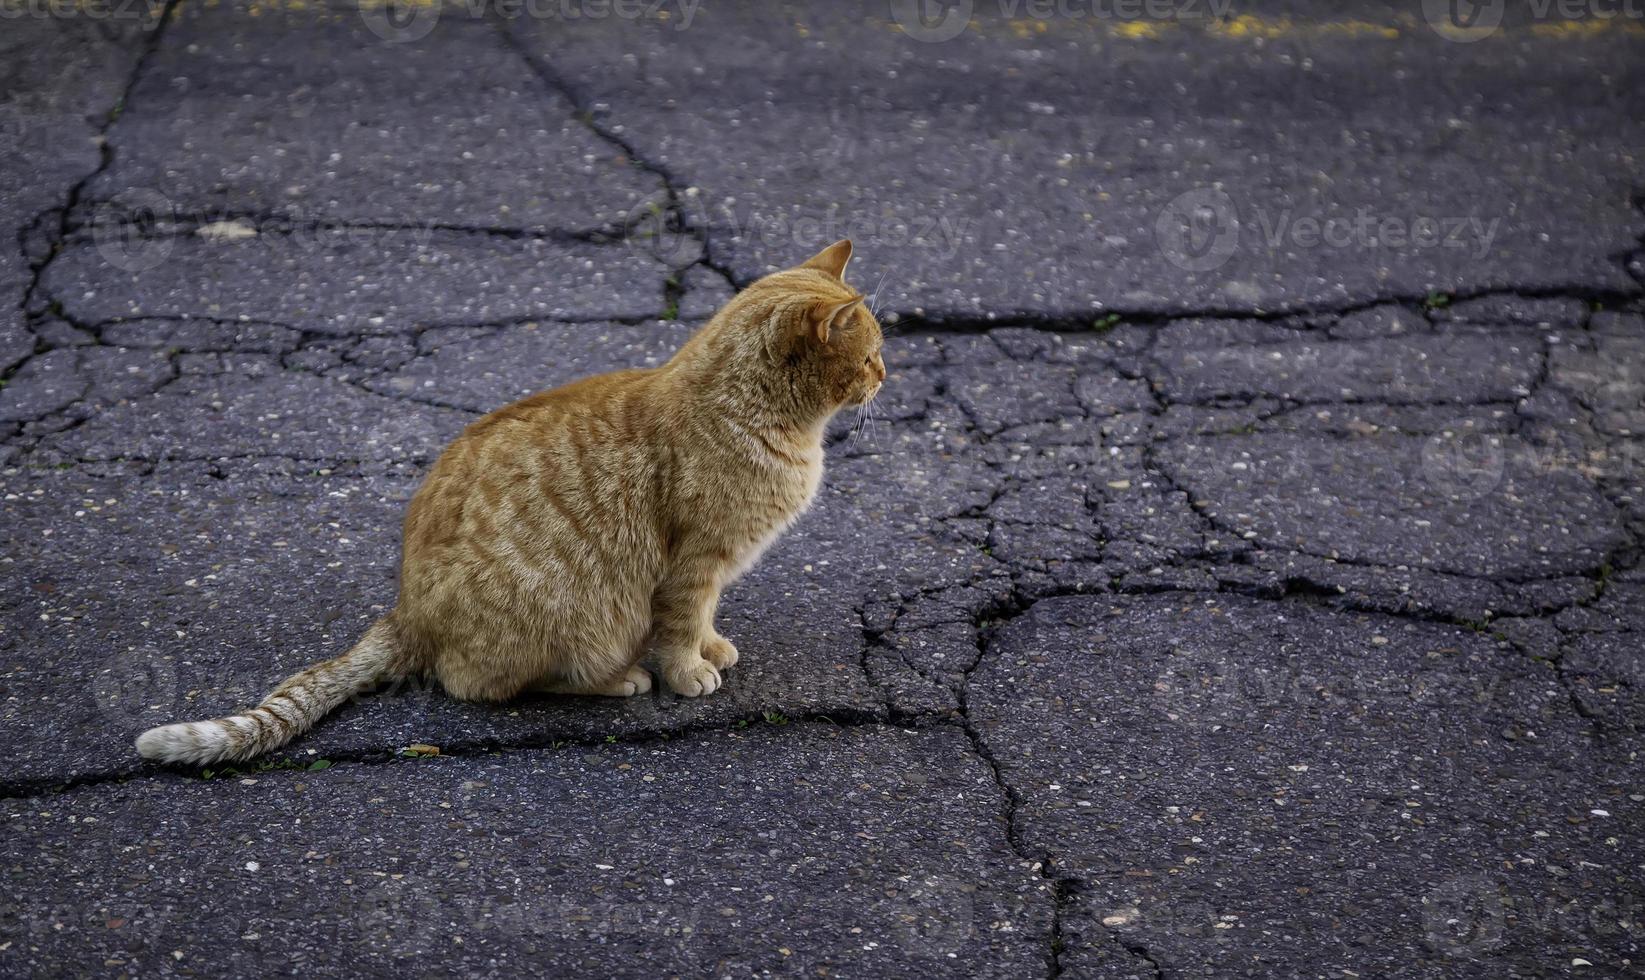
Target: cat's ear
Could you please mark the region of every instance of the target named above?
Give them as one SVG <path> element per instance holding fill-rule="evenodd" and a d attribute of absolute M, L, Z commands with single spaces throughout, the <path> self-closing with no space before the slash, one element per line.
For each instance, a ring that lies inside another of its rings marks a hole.
<path fill-rule="evenodd" d="M 838 303 L 827 300 L 820 300 L 812 304 L 807 311 L 806 332 L 820 343 L 826 344 L 829 340 L 832 326 L 866 297 L 859 295 L 843 303 Z"/>
<path fill-rule="evenodd" d="M 853 248 L 850 239 L 842 239 L 819 252 L 804 263 L 801 267 L 822 271 L 842 281 L 845 269 L 852 256 Z"/>

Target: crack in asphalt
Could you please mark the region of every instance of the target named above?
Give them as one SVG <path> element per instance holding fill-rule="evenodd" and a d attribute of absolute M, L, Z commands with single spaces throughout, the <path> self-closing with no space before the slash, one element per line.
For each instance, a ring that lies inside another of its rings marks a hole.
<path fill-rule="evenodd" d="M 1308 318 L 1342 317 L 1386 306 L 1399 306 L 1426 315 L 1433 308 L 1430 295 L 1393 292 L 1375 297 L 1323 304 L 1307 303 L 1264 309 L 1211 307 L 1163 312 L 1144 308 L 1105 307 L 1101 310 L 1057 311 L 1005 311 L 976 314 L 960 312 L 918 312 L 890 309 L 896 323 L 912 334 L 979 334 L 1010 326 L 1058 333 L 1085 334 L 1106 332 L 1116 325 L 1162 326 L 1181 321 L 1216 320 L 1250 322 L 1291 326 L 1303 335 L 1317 328 L 1307 324 Z M 1640 302 L 1641 294 L 1574 285 L 1532 289 L 1505 287 L 1484 287 L 1447 294 L 1447 305 L 1490 299 L 1516 299 L 1521 300 L 1574 299 L 1606 309 L 1627 309 Z"/>
<path fill-rule="evenodd" d="M 698 254 L 687 263 L 665 262 L 671 273 L 664 280 L 661 299 L 664 312 L 676 310 L 686 295 L 685 277 L 690 268 L 703 268 L 717 274 L 736 290 L 747 283 L 738 283 L 728 267 L 714 261 L 710 254 L 707 229 L 693 226 L 681 201 L 687 192 L 678 178 L 659 162 L 651 158 L 613 127 L 605 124 L 582 92 L 521 40 L 508 20 L 488 11 L 492 23 L 505 48 L 537 76 L 546 88 L 560 96 L 572 107 L 575 118 L 597 138 L 618 150 L 631 165 L 656 178 L 661 186 L 664 199 L 657 214 L 648 214 L 643 206 L 631 215 L 619 238 L 630 245 L 635 241 L 636 229 L 652 218 L 661 217 L 661 222 L 649 232 L 655 235 L 670 234 L 683 236 L 695 242 Z"/>
<path fill-rule="evenodd" d="M 989 657 L 1000 633 L 1017 619 L 1029 613 L 1040 600 L 1057 596 L 1087 596 L 1091 593 L 1071 591 L 1031 596 L 1014 587 L 1006 596 L 986 602 L 973 610 L 971 625 L 978 653 L 961 671 L 961 680 L 956 690 L 958 722 L 978 757 L 988 766 L 1000 790 L 1003 803 L 1002 819 L 1008 844 L 1047 883 L 1053 898 L 1053 918 L 1047 942 L 1047 977 L 1055 978 L 1063 973 L 1064 923 L 1072 897 L 1087 883 L 1079 876 L 1060 871 L 1052 850 L 1037 850 L 1024 839 L 1019 818 L 1025 802 L 1022 793 L 1011 782 L 998 758 L 971 716 L 971 686 L 975 673 Z M 1145 945 L 1094 919 L 1097 926 L 1130 955 L 1147 963 L 1155 977 L 1163 976 L 1162 967 Z"/>
<path fill-rule="evenodd" d="M 782 722 L 769 721 L 764 711 L 751 711 L 740 716 L 712 722 L 690 722 L 677 727 L 660 727 L 622 734 L 602 735 L 551 733 L 508 739 L 471 738 L 454 740 L 438 745 L 442 757 L 463 758 L 486 757 L 546 750 L 599 747 L 609 745 L 640 746 L 658 744 L 700 735 L 741 730 L 756 725 L 827 724 L 841 729 L 894 726 L 921 730 L 954 724 L 938 716 L 913 716 L 905 722 L 893 722 L 887 714 L 859 709 L 838 709 L 825 712 L 808 712 L 785 715 Z M 0 800 L 56 795 L 90 786 L 169 777 L 201 777 L 205 773 L 253 771 L 259 767 L 259 759 L 240 763 L 225 762 L 206 766 L 172 765 L 144 762 L 85 774 L 65 781 L 44 777 L 0 782 Z M 404 755 L 403 747 L 328 753 L 323 760 L 331 765 L 393 765 L 416 761 Z M 292 768 L 278 758 L 266 764 L 273 768 Z"/>
<path fill-rule="evenodd" d="M 315 219 L 306 220 L 276 212 L 264 212 L 224 209 L 220 211 L 175 213 L 156 227 L 123 220 L 113 223 L 124 232 L 136 231 L 130 238 L 144 241 L 206 237 L 204 231 L 214 225 L 231 224 L 248 225 L 257 236 L 297 238 L 310 234 L 359 232 L 424 234 L 439 233 L 499 238 L 505 240 L 606 245 L 620 242 L 624 233 L 622 227 L 612 225 L 583 229 L 575 229 L 472 225 L 432 222 L 413 223 L 388 221 Z M 101 220 L 70 217 L 65 220 L 65 244 L 85 242 L 85 233 L 103 226 Z M 77 205 L 78 212 L 101 207 L 112 207 L 112 202 L 90 200 Z"/>
<path fill-rule="evenodd" d="M 1053 918 L 1046 950 L 1047 976 L 1055 978 L 1063 971 L 1060 960 L 1062 924 L 1072 879 L 1056 873 L 1053 856 L 1049 851 L 1037 852 L 1031 849 L 1023 838 L 1017 819 L 1023 804 L 1022 795 L 1006 776 L 996 756 L 975 724 L 970 713 L 970 686 L 973 675 L 988 654 L 993 634 L 985 626 L 993 610 L 979 610 L 973 620 L 973 629 L 977 642 L 977 656 L 962 670 L 962 680 L 956 692 L 961 726 L 975 754 L 987 765 L 1002 796 L 1002 821 L 1008 845 L 1050 886 L 1053 899 Z M 997 612 L 1008 620 L 1022 614 L 1025 609 L 1011 610 L 1002 608 Z"/>
<path fill-rule="evenodd" d="M 96 135 L 99 157 L 97 166 L 80 177 L 66 192 L 62 208 L 47 208 L 26 224 L 17 234 L 18 248 L 30 265 L 30 277 L 22 295 L 20 310 L 35 337 L 35 349 L 30 355 L 0 374 L 0 386 L 9 381 L 34 357 L 50 349 L 33 328 L 35 317 L 31 312 L 36 295 L 42 292 L 42 279 L 46 269 L 69 234 L 69 214 L 75 210 L 92 181 L 107 170 L 114 160 L 114 149 L 107 137 L 108 132 L 129 101 L 140 79 L 159 46 L 183 0 L 166 0 L 149 33 L 120 94 L 103 114 Z M 37 241 L 46 254 L 35 260 Z"/>
<path fill-rule="evenodd" d="M 35 359 L 54 349 L 40 334 L 37 328 L 41 318 L 33 312 L 36 295 L 44 295 L 43 278 L 46 270 L 69 236 L 70 215 L 79 205 L 88 186 L 113 164 L 115 151 L 106 135 L 129 101 L 140 79 L 159 46 L 183 0 L 166 0 L 149 33 L 120 94 L 104 114 L 97 132 L 99 164 L 70 186 L 60 209 L 46 209 L 29 222 L 18 234 L 18 246 L 30 265 L 30 277 L 20 303 L 26 326 L 35 339 L 34 351 L 0 374 L 0 387 L 4 387 Z M 94 385 L 88 378 L 80 395 L 59 410 L 31 420 L 37 424 L 49 416 L 60 416 L 79 406 Z M 75 429 L 97 413 L 91 412 L 56 430 L 61 432 Z M 33 257 L 36 238 L 42 241 L 45 254 L 37 260 Z M 47 231 L 55 214 L 55 229 Z M 176 366 L 173 360 L 173 377 L 175 381 Z"/>
<path fill-rule="evenodd" d="M 1598 579 L 1611 560 L 1609 553 L 1592 567 L 1554 575 L 1525 575 L 1473 573 L 1408 564 L 1394 564 L 1359 558 L 1345 558 L 1332 554 L 1324 554 L 1293 546 L 1285 546 L 1279 552 L 1300 555 L 1339 565 L 1392 572 L 1405 571 L 1497 585 L 1538 585 L 1564 578 L 1578 577 Z M 1239 540 L 1257 540 L 1261 537 L 1245 539 L 1245 534 L 1253 528 L 1238 528 L 1223 522 L 1210 513 L 1209 505 L 1203 500 L 1197 500 L 1188 488 L 1177 482 L 1175 476 L 1156 456 L 1161 444 L 1156 443 L 1143 448 L 1144 470 L 1158 477 L 1175 492 L 1182 494 L 1188 505 L 1210 529 Z"/>
<path fill-rule="evenodd" d="M 988 764 L 1004 797 L 1007 838 L 1015 853 L 1032 862 L 1053 889 L 1055 908 L 1047 962 L 1049 976 L 1060 974 L 1061 924 L 1070 897 L 1084 883 L 1076 876 L 1061 875 L 1055 868 L 1052 852 L 1038 853 L 1026 845 L 1017 826 L 1023 800 L 970 716 L 970 687 L 973 674 L 988 656 L 995 637 L 1008 623 L 1030 611 L 1039 600 L 1064 595 L 1090 595 L 1082 590 L 1048 589 L 1029 594 L 1015 581 L 1006 600 L 973 609 L 972 629 L 979 653 L 964 670 L 957 693 L 959 721 L 979 757 Z M 1299 574 L 1282 578 L 1277 594 L 1256 594 L 1257 599 L 1280 602 L 1302 602 L 1339 611 L 1354 609 L 1357 603 L 1334 588 Z M 1141 458 L 1144 472 L 1157 477 L 1171 493 L 1179 494 L 1200 522 L 1202 544 L 1221 526 L 1204 507 L 1194 505 L 1193 495 L 1160 463 L 1153 446 L 1145 446 Z M 1361 610 L 1411 620 L 1429 621 L 1479 631 L 1480 625 L 1457 617 L 1411 609 L 1368 608 Z M 1115 594 L 1179 592 L 1253 595 L 1251 587 L 1218 579 L 1214 590 L 1191 590 L 1163 582 L 1159 588 L 1115 588 Z M 971 515 L 993 525 L 999 523 L 987 513 L 1005 491 L 1008 480 L 986 457 L 982 463 L 997 474 L 991 502 L 936 519 L 944 521 Z M 1145 945 L 1122 935 L 1117 930 L 1102 926 L 1127 952 L 1149 964 L 1154 976 L 1163 976 L 1162 966 Z M 882 631 L 871 631 L 865 626 L 865 642 L 887 647 L 909 605 L 905 599 Z M 969 433 L 985 443 L 987 439 L 974 412 L 961 400 L 954 400 Z M 1568 678 L 1557 664 L 1553 667 L 1575 710 L 1581 717 L 1588 718 Z M 1155 403 L 1148 413 L 1161 416 L 1172 404 L 1152 380 L 1147 387 Z M 1493 585 L 1540 582 L 1547 579 L 1482 576 L 1474 576 Z M 1215 559 L 1219 556 L 1203 545 L 1200 554 L 1181 554 L 1173 564 L 1184 565 L 1195 559 Z M 1251 562 L 1250 551 L 1238 551 L 1222 556 L 1237 564 Z M 1608 564 L 1586 571 L 1587 577 L 1602 579 Z M 938 682 L 916 664 L 910 664 L 927 681 Z M 1221 529 L 1237 541 L 1245 540 L 1240 532 Z M 1150 332 L 1148 348 L 1156 343 L 1160 331 Z M 1565 605 L 1542 610 L 1544 616 L 1554 614 Z M 1341 560 L 1326 556 L 1310 556 L 1337 563 Z M 1368 562 L 1361 567 L 1393 568 Z M 1151 349 L 1137 355 L 1145 359 L 1151 355 Z M 1541 371 L 1547 370 L 1545 353 Z M 1091 411 L 1082 406 L 1089 421 Z M 1579 601 L 1593 601 L 1597 594 Z M 978 584 L 975 577 L 966 586 Z"/>
<path fill-rule="evenodd" d="M 1061 870 L 1051 849 L 1037 850 L 1023 836 L 1025 796 L 1011 781 L 994 750 L 972 716 L 972 680 L 997 649 L 1000 633 L 1046 598 L 1102 594 L 1079 589 L 1026 587 L 1014 576 L 1006 594 L 968 603 L 975 653 L 954 681 L 891 644 L 914 601 L 983 585 L 997 580 L 976 572 L 969 580 L 947 583 L 902 597 L 884 628 L 870 626 L 866 604 L 856 609 L 863 623 L 859 666 L 871 689 L 882 695 L 881 706 L 797 714 L 784 723 L 829 724 L 842 728 L 897 727 L 920 731 L 959 729 L 976 757 L 987 767 L 1000 794 L 1000 818 L 1007 846 L 1043 881 L 1051 897 L 1052 919 L 1044 953 L 1048 977 L 1061 974 L 1065 919 L 1085 880 Z M 660 179 L 665 197 L 666 230 L 696 240 L 702 255 L 669 271 L 660 298 L 662 311 L 676 310 L 686 295 L 685 272 L 696 267 L 708 270 L 734 288 L 742 285 L 728 268 L 712 259 L 708 230 L 690 225 L 678 179 L 612 127 L 602 123 L 575 89 L 522 43 L 505 22 L 494 24 L 507 49 L 525 62 L 547 87 L 569 100 L 581 122 L 602 140 L 621 151 L 632 164 Z M 1306 604 L 1479 630 L 1480 624 L 1431 610 L 1391 610 L 1339 592 L 1339 587 L 1300 574 L 1278 577 L 1276 587 L 1225 581 L 1211 568 L 1215 586 L 1197 590 L 1172 583 L 1108 583 L 1112 594 L 1238 594 L 1269 602 Z M 736 718 L 655 728 L 620 736 L 559 735 L 548 731 L 510 739 L 465 738 L 440 746 L 442 756 L 469 757 L 608 745 L 646 745 L 770 723 L 760 711 Z M 1176 313 L 1118 312 L 1122 323 L 1150 327 L 1145 348 L 1127 355 L 1140 365 L 1151 359 L 1162 327 L 1186 321 L 1208 319 L 1239 320 L 1281 324 L 1296 330 L 1299 338 L 1325 336 L 1320 324 L 1297 323 L 1296 317 L 1342 316 L 1393 303 L 1432 319 L 1423 297 L 1393 295 L 1324 308 L 1301 306 L 1259 312 L 1214 309 Z M 891 314 L 901 336 L 982 334 L 1003 327 L 1025 327 L 1036 331 L 1088 335 L 1105 333 L 1112 327 L 1088 313 L 1019 313 L 990 316 Z M 1142 471 L 1159 480 L 1170 494 L 1180 494 L 1201 527 L 1199 551 L 1176 551 L 1165 567 L 1190 568 L 1205 560 L 1252 566 L 1251 550 L 1215 550 L 1207 543 L 1215 532 L 1243 541 L 1244 530 L 1224 526 L 1182 486 L 1158 454 L 1158 443 L 1140 448 Z M 87 226 L 74 217 L 94 202 L 80 200 L 87 185 L 112 164 L 114 149 L 104 141 L 100 166 L 71 188 L 63 208 L 45 211 L 18 235 L 27 255 L 55 216 L 56 229 L 47 255 L 36 263 L 24 300 L 25 311 L 46 294 L 40 280 L 59 249 Z M 303 230 L 442 231 L 611 245 L 628 239 L 632 227 L 566 231 L 427 225 L 318 222 L 291 226 Z M 869 660 L 877 650 L 892 654 L 924 680 L 953 693 L 957 711 L 903 711 L 892 708 L 892 692 L 872 668 Z M 90 325 L 76 323 L 58 310 L 51 314 L 89 333 L 101 345 L 104 328 L 133 320 L 176 322 L 206 321 L 223 325 L 255 324 L 293 330 L 298 336 L 296 346 L 276 354 L 284 371 L 307 370 L 291 362 L 292 354 L 339 346 L 345 361 L 363 338 L 339 336 L 272 321 L 217 320 L 184 316 L 113 319 Z M 0 798 L 11 799 L 61 793 L 89 786 L 145 779 L 182 778 L 183 770 L 136 763 L 61 781 L 45 778 L 0 782 Z M 1450 408 L 1515 406 L 1519 433 L 1529 421 L 1519 409 L 1549 382 L 1550 345 L 1543 343 L 1537 376 L 1524 399 L 1472 402 L 1371 399 L 1297 400 L 1263 416 L 1319 405 L 1377 405 Z M 379 462 L 302 457 L 268 453 L 236 453 L 216 456 L 92 459 L 75 459 L 77 465 L 139 464 L 151 475 L 160 463 L 208 463 L 273 460 L 341 468 Z M 650 323 L 657 318 L 592 317 L 586 320 L 531 317 L 476 324 L 419 324 L 412 330 L 389 335 L 411 338 L 412 355 L 403 364 L 434 354 L 419 343 L 424 333 L 434 329 L 494 330 L 524 323 Z M 1572 575 L 1597 581 L 1594 594 L 1537 613 L 1544 620 L 1567 608 L 1590 605 L 1605 594 L 1613 567 L 1631 567 L 1638 559 L 1638 536 L 1625 526 L 1627 541 L 1597 566 Z M 982 467 L 993 475 L 989 501 L 934 518 L 937 523 L 976 519 L 990 528 L 1009 523 L 1037 526 L 1031 521 L 1003 521 L 988 512 L 1022 481 L 985 457 Z M 1453 296 L 1453 302 L 1489 298 L 1570 298 L 1625 307 L 1638 303 L 1639 295 L 1596 291 L 1490 289 Z M 363 393 L 419 405 L 476 414 L 474 409 L 435 398 L 378 390 L 367 382 L 399 367 L 381 367 L 364 378 L 342 377 L 325 368 L 317 373 Z M 1160 390 L 1158 378 L 1117 358 L 1106 366 L 1121 377 L 1146 383 L 1153 405 L 1145 413 L 1158 418 L 1173 407 L 1227 407 L 1210 403 L 1168 399 Z M 1574 637 L 1561 628 L 1560 656 L 1551 665 L 1575 711 L 1603 736 L 1602 720 L 1584 706 L 1564 661 Z M 987 433 L 972 407 L 952 396 L 948 377 L 942 375 L 931 400 L 954 405 L 979 447 L 1001 433 Z M 382 749 L 329 755 L 327 760 L 342 767 L 413 763 L 394 750 Z M 1164 967 L 1146 945 L 1098 922 L 1110 939 L 1161 977 Z M 170 0 L 124 90 L 129 96 L 181 0 Z M 1540 584 L 1554 577 L 1510 577 L 1440 571 L 1412 566 L 1413 571 L 1499 585 Z M 1294 554 L 1353 567 L 1389 571 L 1397 566 L 1288 549 L 1277 554 Z M 0 377 L 7 381 L 35 357 L 55 348 L 36 332 L 35 351 Z M 177 356 L 200 349 L 171 354 L 172 374 L 143 396 L 151 396 L 185 376 L 177 368 Z M 37 421 L 71 412 L 94 392 L 89 378 L 79 399 Z M 279 228 L 277 216 L 226 215 L 216 220 L 258 220 Z M 1104 556 L 1114 543 L 1098 527 L 1092 536 Z M 44 438 L 76 427 L 95 415 L 87 415 L 63 429 L 39 436 L 29 452 Z M 1634 277 L 1645 281 L 1629 264 L 1642 252 L 1628 252 L 1621 259 Z M 1095 520 L 1101 504 L 1088 494 L 1084 504 Z M 195 233 L 205 217 L 197 216 L 197 226 L 167 234 L 177 236 Z M 1078 402 L 1087 422 L 1094 421 L 1089 408 Z M 1272 396 L 1241 393 L 1249 401 Z M 1607 494 L 1607 498 L 1622 514 L 1626 510 Z M 1633 202 L 1645 212 L 1645 196 Z M 101 129 L 106 135 L 113 113 Z M 399 458 L 382 465 L 406 464 Z"/>
<path fill-rule="evenodd" d="M 223 454 L 144 456 L 119 455 L 104 457 L 75 457 L 47 465 L 36 465 L 26 460 L 12 465 L 21 470 L 57 471 L 65 465 L 91 467 L 131 465 L 131 475 L 148 476 L 155 474 L 164 464 L 216 464 L 230 462 L 283 462 L 301 466 L 330 470 L 322 474 L 312 474 L 318 479 L 373 478 L 383 473 L 352 473 L 347 471 L 371 466 L 392 467 L 410 467 L 414 472 L 432 465 L 434 456 L 404 456 L 391 459 L 374 459 L 355 457 L 316 457 L 279 453 L 236 452 Z M 207 473 L 220 479 L 227 474 Z M 302 474 L 289 474 L 296 477 Z"/>
<path fill-rule="evenodd" d="M 1049 595 L 1029 596 L 1013 581 L 1006 594 L 972 604 L 969 623 L 976 655 L 961 668 L 956 686 L 932 678 L 917 665 L 915 671 L 932 683 L 953 690 L 957 720 L 976 756 L 987 766 L 1002 796 L 1001 818 L 1008 846 L 1046 883 L 1052 898 L 1052 921 L 1046 939 L 1045 958 L 1048 978 L 1059 977 L 1063 971 L 1064 921 L 1072 895 L 1082 883 L 1078 877 L 1058 872 L 1052 852 L 1032 849 L 1023 836 L 1018 817 L 1024 804 L 1021 791 L 1013 785 L 971 714 L 971 682 L 987 656 L 999 631 Z M 1149 964 L 1156 978 L 1162 975 L 1160 966 L 1144 945 L 1126 940 L 1115 931 L 1102 926 L 1127 952 Z M 889 646 L 884 636 L 893 632 L 908 609 L 908 599 L 904 596 L 886 628 L 873 638 L 874 642 Z M 959 398 L 955 400 L 970 435 L 982 436 L 975 414 Z M 985 512 L 1005 493 L 1004 480 L 997 480 L 989 504 L 980 508 L 978 516 L 991 526 L 995 523 Z M 958 588 L 980 587 L 986 580 L 978 573 Z M 998 467 L 984 457 L 984 465 L 998 474 Z M 963 513 L 942 518 L 938 522 L 963 518 Z"/>

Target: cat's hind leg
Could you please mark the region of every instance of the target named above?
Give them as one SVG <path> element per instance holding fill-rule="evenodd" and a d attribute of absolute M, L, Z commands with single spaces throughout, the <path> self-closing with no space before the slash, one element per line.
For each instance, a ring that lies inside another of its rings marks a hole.
<path fill-rule="evenodd" d="M 562 677 L 540 679 L 527 689 L 533 693 L 622 697 L 627 697 L 649 692 L 654 684 L 648 671 L 636 665 L 613 678 L 598 682 L 576 681 Z"/>

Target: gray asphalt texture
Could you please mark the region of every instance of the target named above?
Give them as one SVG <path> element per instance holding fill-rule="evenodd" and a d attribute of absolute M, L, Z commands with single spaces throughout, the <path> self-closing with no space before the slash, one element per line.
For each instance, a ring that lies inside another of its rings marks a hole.
<path fill-rule="evenodd" d="M 1124 6 L 974 2 L 969 23 L 913 19 L 904 3 L 425 4 L 394 19 L 371 7 L 223 0 L 0 13 L 0 458 L 0 976 L 203 975 L 1358 977 L 1640 976 L 1645 970 L 1645 156 L 1645 21 L 1487 4 L 1472 30 L 1434 25 L 1420 3 L 1324 14 L 1290 3 Z M 587 373 L 659 363 L 734 290 L 847 234 L 888 330 L 888 383 L 869 421 L 839 421 L 818 506 L 724 599 L 721 627 L 744 656 L 712 698 L 536 699 L 479 708 L 411 683 L 359 699 L 263 763 L 200 770 L 145 765 L 130 746 L 144 726 L 245 707 L 290 672 L 341 650 L 392 603 L 402 509 L 440 448 L 482 411 Z"/>

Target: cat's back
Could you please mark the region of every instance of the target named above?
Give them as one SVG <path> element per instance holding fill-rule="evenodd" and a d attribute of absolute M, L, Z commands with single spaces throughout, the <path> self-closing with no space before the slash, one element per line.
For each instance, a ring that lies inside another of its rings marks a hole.
<path fill-rule="evenodd" d="M 469 425 L 443 456 L 467 443 L 482 445 L 500 439 L 553 439 L 564 428 L 579 422 L 596 425 L 626 424 L 635 425 L 650 421 L 650 390 L 655 380 L 656 369 L 631 369 L 586 377 L 555 388 L 543 390 L 496 409 Z"/>
<path fill-rule="evenodd" d="M 406 552 L 461 539 L 464 535 L 498 533 L 499 526 L 541 506 L 553 508 L 575 521 L 581 514 L 591 520 L 610 519 L 613 505 L 634 502 L 650 491 L 657 477 L 656 443 L 658 426 L 654 369 L 634 369 L 589 377 L 528 396 L 495 410 L 470 424 L 442 453 L 408 508 L 405 530 Z"/>

